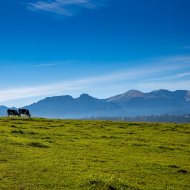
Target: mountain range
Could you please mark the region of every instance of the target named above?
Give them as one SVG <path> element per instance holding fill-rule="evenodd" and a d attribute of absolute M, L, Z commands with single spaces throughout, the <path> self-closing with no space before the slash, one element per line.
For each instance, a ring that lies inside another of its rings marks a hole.
<path fill-rule="evenodd" d="M 148 93 L 144 93 L 140 91 L 135 90 L 131 90 L 119 95 L 104 99 L 99 99 L 91 96 L 87 94 L 81 94 L 79 98 L 74 98 L 68 95 L 64 96 L 58 96 L 48 97 L 44 99 L 30 105 L 23 107 L 30 110 L 31 114 L 36 117 L 59 118 L 78 118 L 101 117 L 115 117 L 134 116 L 157 115 L 167 114 L 171 115 L 190 114 L 190 91 L 186 90 L 178 90 L 173 92 L 168 90 L 160 90 L 156 90 Z M 3 106 L 0 106 L 0 116 L 5 116 L 6 114 L 7 107 Z"/>

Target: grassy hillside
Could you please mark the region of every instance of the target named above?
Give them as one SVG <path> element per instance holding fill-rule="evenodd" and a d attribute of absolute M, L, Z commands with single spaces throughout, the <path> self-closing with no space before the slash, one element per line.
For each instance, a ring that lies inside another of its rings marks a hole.
<path fill-rule="evenodd" d="M 35 190 L 60 189 L 83 189 L 112 190 L 116 189 L 147 190 L 161 189 L 180 190 L 190 189 L 190 124 L 168 124 L 146 123 L 137 123 L 98 121 L 57 120 L 35 119 L 22 119 L 0 118 L 0 189 L 15 190 L 24 190 L 28 189 Z"/>

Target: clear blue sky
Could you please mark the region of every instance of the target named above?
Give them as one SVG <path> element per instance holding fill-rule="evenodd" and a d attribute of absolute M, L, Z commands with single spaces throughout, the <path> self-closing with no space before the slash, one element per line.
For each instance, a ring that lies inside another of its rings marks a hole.
<path fill-rule="evenodd" d="M 82 93 L 86 93 L 99 98 L 103 98 L 122 93 L 130 89 L 135 89 L 147 92 L 156 89 L 167 89 L 171 90 L 184 89 L 190 89 L 190 0 L 184 0 L 77 0 L 7 0 L 1 2 L 0 11 L 0 105 L 17 106 L 22 106 L 31 103 L 47 96 L 60 95 L 64 95 L 69 94 L 76 97 Z"/>

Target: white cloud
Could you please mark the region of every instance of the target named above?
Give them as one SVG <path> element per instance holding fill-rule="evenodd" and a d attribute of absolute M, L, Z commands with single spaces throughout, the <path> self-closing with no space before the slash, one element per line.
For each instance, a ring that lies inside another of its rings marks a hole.
<path fill-rule="evenodd" d="M 190 76 L 190 72 L 184 72 L 186 73 L 181 73 L 177 75 L 177 78 L 182 78 L 183 77 Z"/>
<path fill-rule="evenodd" d="M 76 91 L 81 92 L 85 90 L 90 91 L 95 88 L 101 88 L 110 87 L 115 85 L 119 85 L 123 84 L 123 89 L 128 91 L 128 88 L 135 88 L 140 90 L 145 89 L 156 89 L 160 88 L 175 89 L 184 87 L 184 88 L 188 89 L 190 84 L 188 80 L 179 81 L 173 82 L 173 72 L 177 73 L 179 69 L 183 69 L 189 67 L 189 59 L 185 58 L 179 58 L 173 59 L 172 57 L 172 63 L 176 60 L 176 64 L 168 64 L 168 59 L 161 61 L 162 65 L 152 67 L 149 65 L 136 68 L 135 65 L 133 68 L 121 71 L 111 73 L 103 74 L 99 76 L 90 77 L 77 80 L 64 81 L 57 83 L 38 85 L 37 86 L 23 87 L 0 90 L 0 102 L 4 102 L 12 100 L 16 100 L 21 99 L 33 97 L 60 95 L 70 92 Z M 190 73 L 183 73 L 180 75 L 178 75 L 178 78 L 188 74 Z M 161 73 L 165 73 L 164 76 L 160 76 Z M 171 77 L 168 73 L 172 72 Z M 179 62 L 184 64 L 179 65 Z"/>
<path fill-rule="evenodd" d="M 94 9 L 101 5 L 102 5 L 101 0 L 53 0 L 49 1 L 38 1 L 34 3 L 28 3 L 27 6 L 28 9 L 34 11 L 42 11 L 56 14 L 66 16 L 74 16 L 79 9 L 83 8 L 90 9 Z"/>

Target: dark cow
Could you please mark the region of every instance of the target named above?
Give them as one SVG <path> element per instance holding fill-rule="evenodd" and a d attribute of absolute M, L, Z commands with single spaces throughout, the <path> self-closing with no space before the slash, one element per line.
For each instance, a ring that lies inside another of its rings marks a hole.
<path fill-rule="evenodd" d="M 19 114 L 17 110 L 12 109 L 8 109 L 7 112 L 8 116 L 19 116 Z"/>
<path fill-rule="evenodd" d="M 19 115 L 21 116 L 22 115 L 26 115 L 27 117 L 31 117 L 31 115 L 28 109 L 20 109 L 22 108 L 18 109 Z"/>

